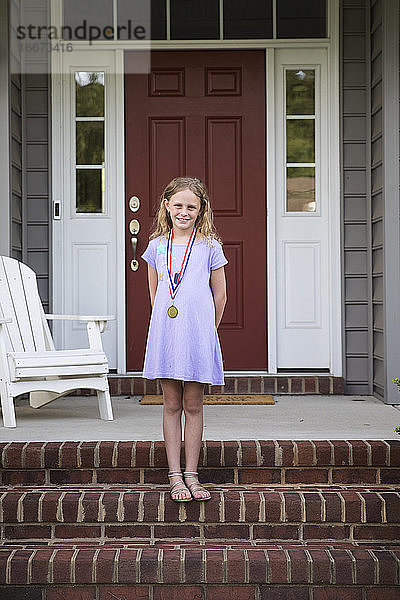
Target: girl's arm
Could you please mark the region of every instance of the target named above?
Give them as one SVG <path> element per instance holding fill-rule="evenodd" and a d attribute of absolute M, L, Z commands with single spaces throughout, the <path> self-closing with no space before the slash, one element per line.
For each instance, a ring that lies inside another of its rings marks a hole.
<path fill-rule="evenodd" d="M 153 308 L 154 300 L 158 284 L 158 275 L 156 270 L 149 264 L 148 265 L 148 282 L 151 304 Z"/>
<path fill-rule="evenodd" d="M 215 321 L 216 327 L 217 329 L 221 321 L 227 299 L 226 286 L 225 271 L 223 266 L 219 268 L 211 271 L 210 284 L 212 290 L 215 307 Z"/>

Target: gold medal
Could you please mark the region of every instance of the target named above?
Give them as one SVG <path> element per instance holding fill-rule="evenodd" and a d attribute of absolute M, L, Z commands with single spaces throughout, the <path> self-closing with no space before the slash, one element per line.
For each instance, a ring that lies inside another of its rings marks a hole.
<path fill-rule="evenodd" d="M 171 318 L 175 318 L 178 314 L 178 309 L 173 305 L 172 305 L 168 308 L 167 312 L 169 317 Z"/>

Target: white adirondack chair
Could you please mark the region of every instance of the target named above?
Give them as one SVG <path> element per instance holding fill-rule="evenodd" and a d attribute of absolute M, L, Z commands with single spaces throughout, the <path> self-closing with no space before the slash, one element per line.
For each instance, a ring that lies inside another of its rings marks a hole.
<path fill-rule="evenodd" d="M 29 392 L 30 406 L 37 408 L 75 389 L 95 389 L 97 393 L 100 417 L 106 420 L 113 420 L 113 416 L 107 376 L 108 370 L 108 361 L 103 349 L 100 335 L 104 330 L 107 321 L 116 318 L 111 316 L 91 316 L 45 315 L 39 295 L 35 273 L 30 268 L 14 259 L 1 255 L 0 260 L 0 389 L 3 421 L 4 427 L 16 427 L 14 404 L 14 397 Z M 56 350 L 48 324 L 46 319 L 86 320 L 90 349 Z"/>

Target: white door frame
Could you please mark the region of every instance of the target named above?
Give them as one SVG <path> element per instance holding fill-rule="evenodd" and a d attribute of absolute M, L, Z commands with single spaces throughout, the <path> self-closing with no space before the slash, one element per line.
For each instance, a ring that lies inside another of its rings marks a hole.
<path fill-rule="evenodd" d="M 266 120 L 267 226 L 268 371 L 236 372 L 225 371 L 226 375 L 264 375 L 277 373 L 276 301 L 277 295 L 275 271 L 276 259 L 275 204 L 276 195 L 275 182 L 276 161 L 274 143 L 275 138 L 274 123 L 275 111 L 274 102 L 275 92 L 274 53 L 276 48 L 286 48 L 295 50 L 299 48 L 327 48 L 328 58 L 328 94 L 329 210 L 329 246 L 331 256 L 340 257 L 340 227 L 339 96 L 339 0 L 328 0 L 328 25 L 329 39 L 300 40 L 244 40 L 240 41 L 214 40 L 183 42 L 166 40 L 144 41 L 117 41 L 95 42 L 90 45 L 86 42 L 73 42 L 73 51 L 79 63 L 79 49 L 106 50 L 115 50 L 116 90 L 114 96 L 116 100 L 116 135 L 118 142 L 115 154 L 115 178 L 113 182 L 116 197 L 125 199 L 124 88 L 124 51 L 132 49 L 188 50 L 227 49 L 264 49 L 266 53 L 266 90 L 267 116 Z M 52 201 L 62 200 L 64 158 L 62 140 L 64 119 L 62 101 L 62 53 L 53 52 L 51 56 L 52 94 L 51 110 L 53 162 L 52 167 Z M 125 261 L 125 201 L 117 203 L 117 284 L 118 289 L 116 310 L 117 322 L 117 373 L 126 373 Z M 338 335 L 331 335 L 330 351 L 331 361 L 331 375 L 342 376 L 342 352 L 341 261 L 332 261 L 330 270 L 331 308 L 329 317 L 331 332 L 339 330 Z M 63 235 L 59 222 L 53 220 L 52 262 L 59 270 L 62 266 L 56 263 L 63 246 Z M 51 24 L 60 27 L 62 22 L 61 7 L 59 0 L 51 0 Z M 62 288 L 54 282 L 53 291 L 54 311 L 61 311 Z M 62 333 L 56 329 L 55 334 L 56 341 L 63 343 Z"/>

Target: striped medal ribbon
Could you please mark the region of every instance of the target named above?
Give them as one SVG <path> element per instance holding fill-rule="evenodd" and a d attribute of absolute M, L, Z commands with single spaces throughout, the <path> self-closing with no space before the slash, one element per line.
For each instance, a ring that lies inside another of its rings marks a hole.
<path fill-rule="evenodd" d="M 172 303 L 168 308 L 167 313 L 170 318 L 175 318 L 178 314 L 178 310 L 174 304 L 174 299 L 184 275 L 189 261 L 195 239 L 196 237 L 197 229 L 195 226 L 188 241 L 183 259 L 179 273 L 175 274 L 174 281 L 172 278 L 172 256 L 173 236 L 173 232 L 172 228 L 168 238 L 167 249 L 167 269 L 169 280 L 169 292 L 171 297 Z"/>

